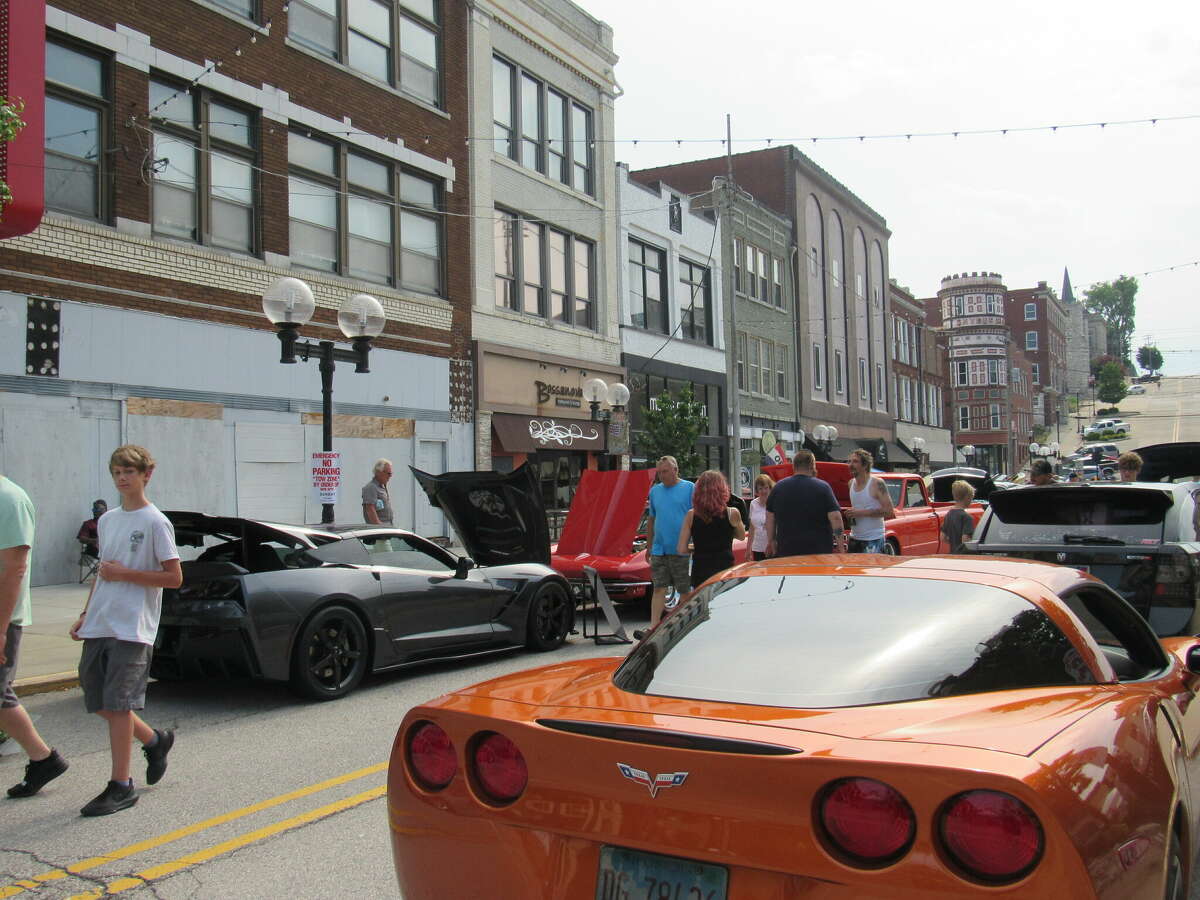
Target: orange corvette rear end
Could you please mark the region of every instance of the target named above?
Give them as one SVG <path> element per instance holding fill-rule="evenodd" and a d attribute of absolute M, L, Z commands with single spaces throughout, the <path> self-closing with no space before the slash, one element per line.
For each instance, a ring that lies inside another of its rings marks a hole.
<path fill-rule="evenodd" d="M 856 558 L 821 557 L 738 567 L 699 591 L 622 661 L 609 659 L 555 665 L 483 683 L 409 711 L 398 731 L 389 776 L 389 815 L 397 874 L 404 897 L 599 898 L 906 898 L 995 894 L 1029 897 L 1163 897 L 1170 877 L 1183 884 L 1196 825 L 1188 778 L 1191 712 L 1178 704 L 1195 679 L 1183 664 L 1191 647 L 1148 645 L 1119 605 L 1103 607 L 1105 587 L 1069 569 L 1003 560 Z M 1126 646 L 1099 645 L 1075 611 L 1112 625 Z M 1091 605 L 1061 601 L 1061 595 L 1082 597 Z M 1132 677 L 1117 677 L 1113 659 Z"/>

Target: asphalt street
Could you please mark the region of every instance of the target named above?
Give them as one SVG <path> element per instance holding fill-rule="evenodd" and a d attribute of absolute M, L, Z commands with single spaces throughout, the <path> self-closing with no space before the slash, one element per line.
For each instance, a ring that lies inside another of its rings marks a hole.
<path fill-rule="evenodd" d="M 1147 383 L 1145 394 L 1128 396 L 1118 404 L 1120 412 L 1116 417 L 1124 419 L 1131 427 L 1131 437 L 1114 442 L 1123 450 L 1167 442 L 1200 440 L 1200 376 L 1166 378 L 1160 382 L 1161 387 Z M 1073 450 L 1083 440 L 1073 435 L 1076 420 L 1072 416 L 1070 433 L 1064 421 L 1060 434 L 1052 436 L 1066 451 Z M 1085 425 L 1092 421 L 1090 397 L 1084 397 L 1082 405 L 1080 422 Z M 1097 401 L 1097 408 L 1107 408 L 1104 403 Z"/>
<path fill-rule="evenodd" d="M 248 682 L 152 683 L 145 718 L 156 727 L 178 729 L 166 777 L 154 787 L 145 787 L 140 755 L 135 750 L 134 774 L 142 793 L 137 806 L 98 820 L 79 817 L 79 808 L 102 789 L 108 777 L 109 751 L 103 721 L 85 713 L 79 689 L 29 696 L 25 702 L 43 736 L 70 760 L 70 771 L 28 800 L 0 799 L 0 898 L 98 897 L 107 892 L 137 898 L 396 897 L 384 797 L 387 761 L 398 724 L 408 708 L 446 692 L 504 673 L 575 658 L 624 655 L 628 646 L 601 646 L 576 634 L 564 648 L 546 654 L 513 652 L 471 663 L 439 664 L 408 672 L 372 677 L 347 698 L 322 705 L 297 700 L 282 686 Z M 9 742 L 0 758 L 0 787 L 20 781 L 24 759 Z M 637 606 L 620 608 L 627 630 L 644 627 L 646 614 Z"/>

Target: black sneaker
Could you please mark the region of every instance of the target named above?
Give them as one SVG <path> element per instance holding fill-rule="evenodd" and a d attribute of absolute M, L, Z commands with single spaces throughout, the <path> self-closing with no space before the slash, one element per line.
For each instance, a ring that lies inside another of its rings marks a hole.
<path fill-rule="evenodd" d="M 639 641 L 645 638 L 646 635 L 649 634 L 650 629 L 649 628 L 645 629 L 640 629 L 634 630 L 633 635 L 634 638 Z"/>
<path fill-rule="evenodd" d="M 138 795 L 132 781 L 126 784 L 110 780 L 103 792 L 88 803 L 81 810 L 81 815 L 85 817 L 92 817 L 108 815 L 133 806 L 138 801 Z"/>
<path fill-rule="evenodd" d="M 148 785 L 155 785 L 163 776 L 167 768 L 167 756 L 173 746 L 175 736 L 172 730 L 162 731 L 154 729 L 159 740 L 152 746 L 143 746 L 143 752 L 147 761 L 146 781 Z"/>
<path fill-rule="evenodd" d="M 30 760 L 27 764 L 24 778 L 22 782 L 9 788 L 7 793 L 10 798 L 23 798 L 32 796 L 48 783 L 68 770 L 69 764 L 56 750 L 52 750 L 49 756 L 45 759 L 36 761 Z"/>

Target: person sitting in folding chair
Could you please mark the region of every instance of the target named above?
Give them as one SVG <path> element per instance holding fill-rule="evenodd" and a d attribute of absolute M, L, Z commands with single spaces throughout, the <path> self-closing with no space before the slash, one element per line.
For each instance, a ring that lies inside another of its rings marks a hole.
<path fill-rule="evenodd" d="M 100 561 L 98 546 L 98 520 L 108 509 L 106 501 L 98 499 L 92 504 L 92 518 L 83 522 L 77 534 L 76 538 L 81 545 L 81 552 L 79 560 L 80 572 L 80 584 L 97 573 Z"/>

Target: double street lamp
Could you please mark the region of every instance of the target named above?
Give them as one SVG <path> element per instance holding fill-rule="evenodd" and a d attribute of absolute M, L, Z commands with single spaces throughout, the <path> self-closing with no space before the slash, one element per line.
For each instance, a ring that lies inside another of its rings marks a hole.
<path fill-rule="evenodd" d="M 1030 457 L 1058 457 L 1061 448 L 1059 442 L 1053 442 L 1049 444 L 1040 444 L 1037 442 L 1032 442 L 1029 446 Z"/>
<path fill-rule="evenodd" d="M 831 454 L 832 448 L 838 437 L 839 432 L 836 427 L 831 425 L 819 424 L 812 431 L 812 437 L 819 447 L 827 456 Z"/>
<path fill-rule="evenodd" d="M 916 458 L 918 474 L 923 474 L 927 467 L 924 463 L 926 457 L 924 451 L 924 447 L 926 443 L 925 438 L 918 436 L 914 436 L 910 439 L 909 444 Z"/>
<path fill-rule="evenodd" d="M 346 299 L 339 308 L 337 319 L 340 330 L 351 342 L 351 349 L 338 348 L 333 341 L 323 340 L 316 343 L 298 340 L 299 329 L 310 321 L 317 307 L 312 291 L 303 280 L 285 276 L 273 282 L 263 295 L 262 306 L 265 316 L 276 328 L 281 347 L 280 363 L 296 364 L 298 349 L 306 363 L 312 356 L 318 359 L 322 385 L 322 450 L 328 454 L 333 448 L 333 413 L 332 398 L 333 376 L 337 361 L 355 363 L 355 373 L 369 373 L 368 358 L 372 339 L 382 333 L 386 320 L 382 305 L 373 295 L 356 294 Z M 328 524 L 334 523 L 334 503 L 323 503 L 321 523 Z"/>
<path fill-rule="evenodd" d="M 587 380 L 583 386 L 583 394 L 590 407 L 590 416 L 592 421 L 609 421 L 614 413 L 624 409 L 630 399 L 630 390 L 626 385 L 620 382 L 614 382 L 611 386 L 602 379 L 597 377 Z M 601 410 L 601 404 L 607 400 L 610 409 Z"/>

